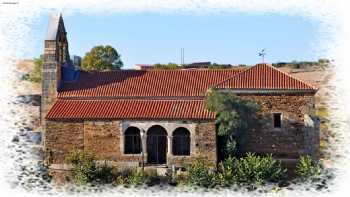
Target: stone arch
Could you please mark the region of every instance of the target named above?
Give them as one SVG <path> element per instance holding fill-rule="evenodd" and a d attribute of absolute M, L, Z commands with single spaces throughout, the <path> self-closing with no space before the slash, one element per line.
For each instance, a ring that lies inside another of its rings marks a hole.
<path fill-rule="evenodd" d="M 175 129 L 172 134 L 172 151 L 173 155 L 190 155 L 191 151 L 191 135 L 190 131 L 186 128 L 182 127 L 179 127 Z"/>
<path fill-rule="evenodd" d="M 147 163 L 154 164 L 166 164 L 167 154 L 167 144 L 168 146 L 167 137 L 167 132 L 165 128 L 159 125 L 155 125 L 150 127 L 147 131 Z"/>
<path fill-rule="evenodd" d="M 128 127 L 124 132 L 124 154 L 139 154 L 141 153 L 142 145 L 140 129 L 139 129 L 136 127 L 130 126 L 132 127 Z"/>

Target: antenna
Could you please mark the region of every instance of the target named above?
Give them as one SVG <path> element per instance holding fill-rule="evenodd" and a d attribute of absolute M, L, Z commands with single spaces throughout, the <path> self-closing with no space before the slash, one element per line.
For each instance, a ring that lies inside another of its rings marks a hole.
<path fill-rule="evenodd" d="M 185 63 L 185 54 L 184 49 L 183 47 L 183 52 L 182 59 L 183 57 L 182 61 L 182 65 L 186 64 Z"/>
<path fill-rule="evenodd" d="M 263 57 L 262 58 L 262 63 L 266 62 L 265 61 L 265 57 L 266 53 L 265 51 L 266 51 L 264 47 L 259 53 L 259 56 Z"/>
<path fill-rule="evenodd" d="M 183 66 L 182 62 L 183 60 L 183 48 L 181 48 L 181 61 L 180 62 L 182 63 L 179 63 Z"/>
<path fill-rule="evenodd" d="M 184 63 L 184 48 L 181 48 L 181 64 L 183 67 Z"/>

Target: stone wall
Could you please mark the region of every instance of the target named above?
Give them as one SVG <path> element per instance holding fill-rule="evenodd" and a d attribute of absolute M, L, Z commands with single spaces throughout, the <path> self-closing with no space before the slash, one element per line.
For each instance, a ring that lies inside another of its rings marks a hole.
<path fill-rule="evenodd" d="M 217 158 L 216 132 L 215 125 L 214 121 L 210 122 L 204 122 L 197 125 L 195 134 L 196 144 L 195 143 L 196 149 L 196 155 L 202 155 L 206 157 L 206 162 L 207 160 L 208 165 L 215 167 L 216 166 Z"/>
<path fill-rule="evenodd" d="M 79 120 L 73 121 L 69 120 L 61 121 L 47 121 L 47 134 L 45 137 L 46 162 L 52 164 L 62 164 L 66 155 L 73 150 L 78 149 L 83 149 L 94 153 L 98 160 L 106 160 L 114 162 L 120 166 L 139 166 L 142 162 L 142 154 L 124 154 L 123 151 L 124 142 L 123 129 L 125 125 L 139 126 L 141 131 L 143 130 L 141 122 L 126 121 L 123 125 L 123 121 L 111 120 L 98 120 L 94 121 L 88 120 Z M 178 127 L 187 127 L 191 134 L 191 143 L 190 145 L 191 151 L 189 156 L 177 156 L 173 155 L 171 150 L 172 142 L 168 143 L 167 165 L 183 166 L 188 163 L 192 162 L 198 155 L 205 156 L 209 166 L 215 167 L 216 161 L 216 135 L 214 122 L 201 122 L 171 123 L 164 121 L 159 121 L 157 125 L 162 125 L 163 122 L 166 129 L 171 129 L 168 131 L 168 142 L 172 140 L 172 131 Z M 147 164 L 147 151 L 144 155 L 144 160 Z"/>
<path fill-rule="evenodd" d="M 123 132 L 130 126 L 138 127 L 143 134 L 141 135 L 146 135 L 147 129 L 153 125 L 159 125 L 166 129 L 168 134 L 167 165 L 171 165 L 182 166 L 187 163 L 193 162 L 194 158 L 200 155 L 206 157 L 207 164 L 214 167 L 217 162 L 217 153 L 215 124 L 214 121 L 158 121 L 154 120 L 146 121 L 134 121 L 130 120 L 126 121 L 110 120 L 83 120 L 69 121 L 47 121 L 47 134 L 45 137 L 45 148 L 49 150 L 51 163 L 61 163 L 67 153 L 75 149 L 84 149 L 94 152 L 99 160 L 107 160 L 115 162 L 122 166 L 139 165 L 142 163 L 142 154 L 123 154 L 124 139 Z M 314 99 L 312 95 L 244 95 L 240 95 L 240 98 L 250 100 L 256 102 L 260 105 L 260 111 L 256 114 L 251 116 L 254 120 L 247 135 L 247 142 L 243 150 L 263 154 L 270 153 L 279 158 L 297 158 L 301 155 L 307 154 L 317 157 L 319 144 L 319 135 L 317 126 L 310 117 L 314 116 Z M 187 128 L 190 132 L 191 138 L 191 152 L 189 156 L 176 156 L 172 154 L 171 148 L 172 132 L 179 127 Z M 282 128 L 273 128 L 273 112 L 282 113 Z M 144 161 L 147 161 L 147 152 L 145 152 Z"/>
<path fill-rule="evenodd" d="M 84 149 L 93 152 L 96 156 L 98 160 L 107 160 L 116 162 L 120 164 L 120 162 L 130 163 L 131 162 L 137 163 L 141 162 L 141 155 L 123 155 L 120 144 L 124 140 L 121 140 L 122 136 L 121 127 L 121 122 L 114 120 L 101 120 L 99 121 L 84 121 Z"/>
<path fill-rule="evenodd" d="M 46 121 L 46 127 L 47 131 L 44 139 L 45 143 L 44 152 L 45 150 L 45 163 L 52 164 L 59 164 L 64 162 L 64 159 L 69 152 L 76 149 L 84 149 L 84 126 L 83 121 L 78 120 L 76 121 L 69 120 L 71 121 Z"/>
<path fill-rule="evenodd" d="M 197 157 L 204 157 L 207 164 L 211 167 L 215 168 L 217 160 L 216 148 L 216 137 L 215 124 L 213 120 L 208 122 L 194 122 L 195 127 L 194 130 L 191 130 L 191 150 L 189 156 L 182 156 L 172 155 L 168 156 L 168 165 L 174 165 L 180 167 L 193 162 Z"/>
<path fill-rule="evenodd" d="M 92 152 L 96 155 L 97 159 L 104 160 L 102 159 L 109 160 L 117 160 L 117 154 L 119 151 L 119 137 L 120 139 L 118 124 L 120 123 L 117 121 L 84 121 L 84 149 Z"/>
<path fill-rule="evenodd" d="M 254 119 L 254 123 L 248 133 L 246 146 L 245 147 L 245 151 L 249 151 L 259 153 L 271 153 L 275 156 L 281 158 L 297 158 L 301 155 L 308 154 L 317 157 L 317 152 L 319 144 L 317 124 L 306 126 L 305 115 L 313 117 L 315 113 L 314 102 L 314 98 L 312 94 L 308 95 L 240 95 L 241 98 L 253 101 L 259 104 L 261 108 L 257 114 L 253 115 Z M 273 113 L 282 113 L 282 128 L 273 128 Z"/>

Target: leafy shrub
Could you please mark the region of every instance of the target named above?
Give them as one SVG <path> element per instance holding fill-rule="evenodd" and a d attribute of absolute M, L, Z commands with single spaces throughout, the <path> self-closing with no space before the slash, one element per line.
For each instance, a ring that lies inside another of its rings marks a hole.
<path fill-rule="evenodd" d="M 205 162 L 205 158 L 200 156 L 195 159 L 195 162 L 187 166 L 186 168 L 188 172 L 187 183 L 193 186 L 209 187 L 213 187 L 215 184 L 215 174 L 213 173 Z"/>
<path fill-rule="evenodd" d="M 94 162 L 95 158 L 94 154 L 91 153 L 83 150 L 76 150 L 71 152 L 70 152 L 68 156 L 65 158 L 65 162 L 71 164 L 72 164 L 72 174 L 74 178 L 75 183 L 79 185 L 85 184 L 92 181 L 94 177 L 94 173 L 96 167 Z"/>
<path fill-rule="evenodd" d="M 321 174 L 321 165 L 317 162 L 313 161 L 310 157 L 311 156 L 302 156 L 299 158 L 299 162 L 296 167 L 296 171 L 295 171 L 298 176 L 305 179 L 311 177 L 316 176 Z"/>
<path fill-rule="evenodd" d="M 136 170 L 133 170 L 131 174 L 128 178 L 128 183 L 135 186 L 144 184 L 147 180 L 147 175 L 146 177 L 145 173 L 138 169 L 134 169 Z"/>
<path fill-rule="evenodd" d="M 119 177 L 118 175 L 115 181 L 115 185 L 127 185 L 128 181 L 127 183 L 127 178 L 123 176 L 119 175 Z"/>
<path fill-rule="evenodd" d="M 158 176 L 151 173 L 144 172 L 140 169 L 134 168 L 136 169 L 127 170 L 129 169 L 124 169 L 123 171 L 119 172 L 117 177 L 116 178 L 114 183 L 117 185 L 129 185 L 138 186 L 146 184 L 151 184 L 154 179 Z"/>
<path fill-rule="evenodd" d="M 236 182 L 235 175 L 235 165 L 236 159 L 231 157 L 230 157 L 219 163 L 218 167 L 218 171 L 216 175 L 216 182 L 220 185 L 226 187 L 232 185 Z"/>
<path fill-rule="evenodd" d="M 272 158 L 272 155 L 263 156 L 258 156 L 253 153 L 248 153 L 245 157 L 238 159 L 234 159 L 234 163 L 230 160 L 223 164 L 225 167 L 226 172 L 225 173 L 228 178 L 226 179 L 230 180 L 228 174 L 229 173 L 228 169 L 233 170 L 233 179 L 238 183 L 259 184 L 263 184 L 272 181 L 272 182 L 280 180 L 285 177 L 284 176 L 287 170 L 282 167 L 280 162 Z"/>
<path fill-rule="evenodd" d="M 117 168 L 106 164 L 102 164 L 104 165 L 97 166 L 93 174 L 93 178 L 96 182 L 105 184 L 110 183 L 112 183 L 117 175 L 116 173 Z"/>

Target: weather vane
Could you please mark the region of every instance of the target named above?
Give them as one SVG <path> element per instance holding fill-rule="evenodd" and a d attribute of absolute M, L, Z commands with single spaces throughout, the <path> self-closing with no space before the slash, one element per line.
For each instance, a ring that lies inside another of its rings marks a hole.
<path fill-rule="evenodd" d="M 266 54 L 265 49 L 266 48 L 262 49 L 259 53 L 259 56 L 263 57 L 262 58 L 262 63 L 264 63 L 264 59 Z"/>

